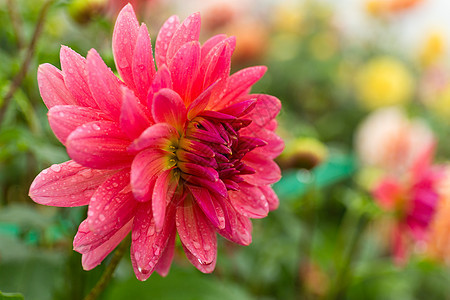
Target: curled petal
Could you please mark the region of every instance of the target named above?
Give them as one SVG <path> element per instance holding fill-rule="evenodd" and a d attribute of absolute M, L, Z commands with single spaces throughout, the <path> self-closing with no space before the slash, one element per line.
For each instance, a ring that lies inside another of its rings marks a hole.
<path fill-rule="evenodd" d="M 174 226 L 174 229 L 170 235 L 167 245 L 162 254 L 156 266 L 155 265 L 155 270 L 163 277 L 167 276 L 169 272 L 172 261 L 173 261 L 175 246 L 176 231 Z"/>
<path fill-rule="evenodd" d="M 80 55 L 68 47 L 62 45 L 60 53 L 61 66 L 65 84 L 67 88 L 70 92 L 79 105 L 87 107 L 98 108 L 98 106 L 93 97 L 88 85 L 87 74 L 86 62 L 85 58 Z"/>
<path fill-rule="evenodd" d="M 199 13 L 194 13 L 186 18 L 180 26 L 176 30 L 172 38 L 168 47 L 167 52 L 166 59 L 167 59 L 166 63 L 171 61 L 180 48 L 185 44 L 192 41 L 198 41 L 200 34 L 200 28 L 201 22 Z"/>
<path fill-rule="evenodd" d="M 213 98 L 216 99 L 214 102 L 210 102 L 208 107 L 213 108 L 216 110 L 223 108 L 228 105 L 236 102 L 239 97 L 244 95 L 249 92 L 251 86 L 257 82 L 265 73 L 267 69 L 265 66 L 256 66 L 243 69 L 235 73 L 228 78 L 226 83 L 226 87 L 225 91 L 216 90 L 213 94 Z"/>
<path fill-rule="evenodd" d="M 247 117 L 250 117 L 255 125 L 262 127 L 264 127 L 277 116 L 281 108 L 281 104 L 280 100 L 273 96 L 262 94 L 254 95 L 256 94 L 252 94 L 248 97 L 258 100 L 254 108 Z"/>
<path fill-rule="evenodd" d="M 139 29 L 139 24 L 131 4 L 127 4 L 120 12 L 117 18 L 114 29 L 113 36 L 112 45 L 114 58 L 117 69 L 121 77 L 127 85 L 133 89 L 137 89 L 136 88 L 133 78 L 132 66 L 133 62 L 133 56 Z"/>
<path fill-rule="evenodd" d="M 113 175 L 101 185 L 93 195 L 90 202 L 87 219 L 90 230 L 96 233 L 100 232 L 104 234 L 110 231 L 116 231 L 117 229 L 122 227 L 130 221 L 134 215 L 137 204 L 131 191 L 129 169 L 125 169 Z"/>
<path fill-rule="evenodd" d="M 130 143 L 128 137 L 124 134 L 116 123 L 109 121 L 95 121 L 80 126 L 67 137 L 67 150 L 70 157 L 77 162 L 88 167 L 100 169 L 119 169 L 129 166 L 133 159 L 132 155 L 128 153 L 127 148 Z"/>
<path fill-rule="evenodd" d="M 223 201 L 222 206 L 226 220 L 224 229 L 218 230 L 219 234 L 233 242 L 240 244 L 245 246 L 250 244 L 252 240 L 251 232 L 252 230 L 252 224 L 250 219 L 238 213 L 232 206 L 228 201 Z"/>
<path fill-rule="evenodd" d="M 131 254 L 134 261 L 133 266 L 136 274 L 140 280 L 146 280 L 154 270 L 164 251 L 175 228 L 175 210 L 173 206 L 169 206 L 166 211 L 165 219 L 167 220 L 163 229 L 159 233 L 156 229 L 151 208 L 151 203 L 147 202 L 139 205 L 137 209 L 133 224 L 132 237 L 132 250 Z"/>
<path fill-rule="evenodd" d="M 201 51 L 201 55 L 202 61 L 211 50 L 212 49 L 218 44 L 227 38 L 228 37 L 224 34 L 217 34 L 219 35 L 215 35 L 207 40 L 202 46 Z"/>
<path fill-rule="evenodd" d="M 217 243 L 215 231 L 211 226 L 210 223 L 196 203 L 188 196 L 181 205 L 176 208 L 176 225 L 182 244 L 203 264 L 210 264 L 216 259 L 217 249 Z"/>
<path fill-rule="evenodd" d="M 213 226 L 219 229 L 223 229 L 225 226 L 225 222 L 224 213 L 220 204 L 218 198 L 213 198 L 207 189 L 191 185 L 188 185 L 188 187 L 195 199 L 198 204 L 206 216 L 211 222 Z"/>
<path fill-rule="evenodd" d="M 187 247 L 183 244 L 182 244 L 185 254 L 188 259 L 197 269 L 203 273 L 211 273 L 214 271 L 217 257 L 215 256 L 212 262 L 208 263 L 205 263 L 199 260 L 195 255 L 191 253 Z"/>
<path fill-rule="evenodd" d="M 245 180 L 249 183 L 255 185 L 265 185 L 274 183 L 281 179 L 281 171 L 277 164 L 273 160 L 262 154 L 258 154 L 253 152 L 249 152 L 244 156 L 243 161 L 250 167 L 254 169 L 256 173 L 248 175 L 245 175 Z"/>
<path fill-rule="evenodd" d="M 132 68 L 134 81 L 136 85 L 136 90 L 140 99 L 145 99 L 156 71 L 155 68 L 150 37 L 146 25 L 142 24 L 139 30 L 137 38 L 136 46 L 134 51 Z"/>
<path fill-rule="evenodd" d="M 170 145 L 171 141 L 178 140 L 179 136 L 178 132 L 172 125 L 165 123 L 158 123 L 149 127 L 136 139 L 132 143 L 129 148 L 130 151 L 139 151 L 143 149 L 151 147 L 152 148 L 167 149 Z"/>
<path fill-rule="evenodd" d="M 174 15 L 169 18 L 163 25 L 157 37 L 155 48 L 155 57 L 157 65 L 159 68 L 166 64 L 167 64 L 167 50 L 175 32 L 179 26 L 180 22 L 178 16 Z"/>
<path fill-rule="evenodd" d="M 279 201 L 278 197 L 270 186 L 266 185 L 262 186 L 259 186 L 259 188 L 262 192 L 266 198 L 267 201 L 269 205 L 269 210 L 271 211 L 277 209 L 279 205 Z"/>
<path fill-rule="evenodd" d="M 266 217 L 269 211 L 269 205 L 264 193 L 256 186 L 253 186 L 244 182 L 241 182 L 239 191 L 229 191 L 229 198 L 231 203 L 237 212 L 241 214 L 246 217 L 253 218 L 262 218 Z"/>
<path fill-rule="evenodd" d="M 114 171 L 98 170 L 91 169 L 80 165 L 75 162 L 70 160 L 61 164 L 53 165 L 47 169 L 43 170 L 34 180 L 30 187 L 29 196 L 36 202 L 40 204 L 54 206 L 65 207 L 80 206 L 89 204 L 91 197 L 97 189 Z"/>
<path fill-rule="evenodd" d="M 134 159 L 131 166 L 131 184 L 134 196 L 135 196 L 136 200 L 143 202 L 150 200 L 152 195 L 154 183 L 159 175 L 164 171 L 170 168 L 167 163 L 168 161 L 167 152 L 156 149 L 150 149 L 152 148 L 141 151 Z"/>
<path fill-rule="evenodd" d="M 106 235 L 102 234 L 103 233 L 96 234 L 89 230 L 86 219 L 80 225 L 78 232 L 74 239 L 74 250 L 82 254 L 82 265 L 84 270 L 90 270 L 100 264 L 104 259 L 127 235 L 130 231 L 132 226 L 132 221 L 128 222 L 125 226 L 115 231 L 112 231 Z"/>
<path fill-rule="evenodd" d="M 171 169 L 161 172 L 161 175 L 157 177 L 153 191 L 152 200 L 152 205 L 153 215 L 155 222 L 156 230 L 161 231 L 163 227 L 165 219 L 165 215 L 166 207 L 173 197 L 177 187 L 178 183 L 179 176 L 175 177 Z"/>
<path fill-rule="evenodd" d="M 149 117 L 149 113 L 146 107 L 140 103 L 138 99 L 130 89 L 123 87 L 123 100 L 120 119 L 120 124 L 122 131 L 126 133 L 128 137 L 132 140 L 138 138 L 143 131 L 150 126 L 151 122 Z"/>
<path fill-rule="evenodd" d="M 68 136 L 78 127 L 84 124 L 95 121 L 106 121 L 110 120 L 109 116 L 101 111 L 100 110 L 88 107 L 84 107 L 73 105 L 58 105 L 50 108 L 48 115 L 49 123 L 55 135 L 61 142 L 61 143 L 65 144 Z"/>
<path fill-rule="evenodd" d="M 102 111 L 109 114 L 115 119 L 119 120 L 122 101 L 122 94 L 121 87 L 122 83 L 120 81 L 106 65 L 94 48 L 88 52 L 87 59 L 88 81 L 89 87 L 98 106 Z"/>
<path fill-rule="evenodd" d="M 167 123 L 175 127 L 179 132 L 183 131 L 187 116 L 187 112 L 184 104 L 182 99 L 177 93 L 170 89 L 164 88 L 159 91 L 154 95 L 152 107 L 152 112 L 153 118 L 156 122 Z"/>
<path fill-rule="evenodd" d="M 178 50 L 173 58 L 169 63 L 169 71 L 170 69 L 173 85 L 173 90 L 177 92 L 181 97 L 186 105 L 190 104 L 194 99 L 191 99 L 191 92 L 193 80 L 197 75 L 199 69 L 200 63 L 200 43 L 197 41 L 193 41 L 185 44 Z"/>
<path fill-rule="evenodd" d="M 38 69 L 38 76 L 37 74 L 39 88 L 41 96 L 48 109 L 56 105 L 78 105 L 77 100 L 73 98 L 71 94 L 67 88 L 65 84 L 62 72 L 51 64 L 41 64 Z"/>

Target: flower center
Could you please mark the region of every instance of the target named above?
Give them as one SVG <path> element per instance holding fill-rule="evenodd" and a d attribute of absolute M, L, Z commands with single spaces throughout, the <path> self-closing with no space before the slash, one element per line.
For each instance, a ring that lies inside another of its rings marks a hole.
<path fill-rule="evenodd" d="M 198 116 L 188 122 L 184 132 L 178 141 L 171 144 L 169 148 L 173 154 L 169 159 L 169 163 L 170 167 L 175 167 L 174 171 L 179 173 L 184 184 L 188 184 L 200 186 L 209 186 L 222 181 L 227 190 L 238 190 L 240 182 L 244 181 L 241 175 L 252 174 L 256 171 L 245 164 L 242 160 L 245 154 L 257 147 L 267 144 L 260 139 L 242 136 L 238 133 L 240 129 L 249 125 L 251 121 L 244 119 L 240 119 L 230 116 L 230 118 L 221 118 L 206 116 Z"/>

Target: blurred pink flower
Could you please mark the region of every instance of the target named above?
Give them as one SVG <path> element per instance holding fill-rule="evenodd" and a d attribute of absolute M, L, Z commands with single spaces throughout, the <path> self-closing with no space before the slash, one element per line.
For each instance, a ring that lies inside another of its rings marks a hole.
<path fill-rule="evenodd" d="M 49 110 L 49 123 L 57 138 L 65 145 L 72 160 L 50 167 L 39 174 L 30 187 L 30 197 L 39 204 L 65 207 L 89 205 L 87 220 L 82 221 L 74 241 L 74 249 L 82 254 L 82 263 L 85 270 L 93 269 L 113 250 L 128 233 L 132 231 L 131 260 L 138 280 L 146 280 L 155 270 L 164 276 L 168 273 L 173 257 L 177 232 L 187 257 L 201 272 L 212 272 L 215 266 L 217 249 L 216 232 L 237 244 L 250 245 L 252 225 L 249 218 L 262 218 L 278 206 L 278 200 L 270 185 L 280 179 L 280 169 L 273 160 L 283 151 L 284 143 L 274 132 L 277 126 L 275 119 L 281 105 L 277 98 L 262 94 L 249 94 L 251 86 L 264 75 L 266 68 L 262 66 L 246 68 L 230 76 L 230 61 L 235 45 L 235 38 L 217 34 L 202 45 L 198 42 L 200 29 L 200 17 L 198 13 L 190 15 L 181 25 L 177 16 L 170 17 L 159 31 L 155 48 L 156 71 L 152 54 L 151 41 L 144 23 L 140 27 L 131 5 L 127 5 L 121 11 L 116 22 L 113 37 L 113 54 L 121 81 L 112 73 L 95 50 L 91 49 L 85 59 L 67 47 L 61 49 L 61 71 L 49 64 L 40 65 L 38 79 L 41 95 Z"/>
<path fill-rule="evenodd" d="M 432 131 L 426 123 L 420 119 L 409 119 L 403 110 L 397 107 L 389 107 L 376 110 L 372 113 L 363 121 L 359 127 L 355 137 L 355 147 L 362 165 L 375 168 L 394 177 L 404 174 L 417 161 L 418 157 L 435 144 L 435 137 Z"/>
<path fill-rule="evenodd" d="M 425 245 L 428 239 L 431 225 L 439 204 L 441 197 L 439 189 L 444 178 L 445 170 L 444 166 L 438 165 L 431 165 L 434 147 L 431 147 L 419 156 L 410 169 L 405 172 L 404 176 L 398 177 L 387 176 L 380 181 L 373 192 L 376 201 L 384 210 L 393 213 L 394 219 L 394 223 L 391 233 L 392 250 L 395 261 L 399 264 L 403 264 L 407 259 L 411 242 L 420 246 Z"/>

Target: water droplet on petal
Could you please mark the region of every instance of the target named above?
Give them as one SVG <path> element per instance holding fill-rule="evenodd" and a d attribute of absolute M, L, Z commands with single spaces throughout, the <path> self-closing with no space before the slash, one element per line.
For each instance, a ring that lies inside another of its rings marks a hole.
<path fill-rule="evenodd" d="M 101 129 L 99 125 L 94 123 L 92 126 L 93 129 L 98 131 L 99 130 Z"/>
<path fill-rule="evenodd" d="M 105 216 L 102 214 L 100 214 L 99 217 L 100 221 L 104 222 L 103 221 L 105 220 Z"/>
<path fill-rule="evenodd" d="M 61 171 L 61 166 L 56 164 L 54 164 L 50 167 L 51 169 L 51 170 L 57 173 Z"/>
<path fill-rule="evenodd" d="M 207 242 L 204 246 L 204 250 L 206 251 L 208 251 L 212 248 L 211 247 Z"/>
<path fill-rule="evenodd" d="M 200 244 L 198 242 L 194 241 L 193 243 L 194 247 L 198 249 L 199 247 L 200 249 Z"/>

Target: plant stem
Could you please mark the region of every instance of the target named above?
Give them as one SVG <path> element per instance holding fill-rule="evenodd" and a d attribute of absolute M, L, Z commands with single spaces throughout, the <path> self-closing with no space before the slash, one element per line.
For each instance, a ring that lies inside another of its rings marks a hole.
<path fill-rule="evenodd" d="M 106 268 L 102 275 L 100 279 L 94 287 L 90 292 L 83 300 L 93 300 L 97 299 L 100 294 L 104 291 L 111 279 L 113 274 L 125 252 L 129 244 L 129 238 L 125 238 L 115 251 L 110 263 Z"/>
<path fill-rule="evenodd" d="M 22 25 L 20 17 L 18 13 L 15 0 L 7 0 L 7 7 L 9 16 L 10 16 L 12 28 L 16 39 L 17 46 L 20 50 L 23 47 L 24 43 L 24 41 L 22 33 Z"/>
<path fill-rule="evenodd" d="M 367 224 L 369 220 L 367 216 L 364 214 L 359 217 L 354 233 L 351 238 L 350 243 L 348 249 L 345 254 L 343 261 L 339 269 L 333 284 L 328 295 L 328 299 L 343 299 L 343 293 L 346 287 L 351 276 L 351 266 L 357 251 L 358 247 L 360 241 Z"/>
<path fill-rule="evenodd" d="M 4 97 L 3 105 L 0 108 L 0 120 L 2 120 L 8 106 L 14 94 L 21 84 L 26 75 L 34 53 L 37 42 L 39 37 L 42 32 L 43 26 L 49 9 L 54 0 L 49 0 L 45 2 L 40 11 L 34 32 L 31 41 L 26 50 L 26 54 L 25 55 L 19 71 L 14 78 L 12 83 L 8 91 Z"/>

